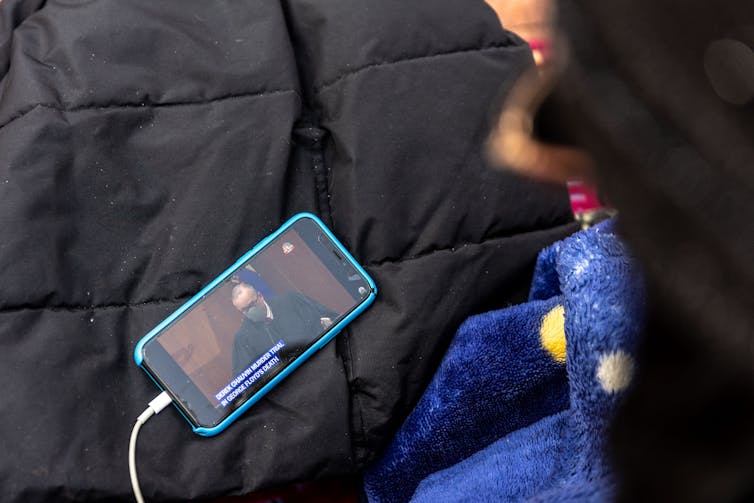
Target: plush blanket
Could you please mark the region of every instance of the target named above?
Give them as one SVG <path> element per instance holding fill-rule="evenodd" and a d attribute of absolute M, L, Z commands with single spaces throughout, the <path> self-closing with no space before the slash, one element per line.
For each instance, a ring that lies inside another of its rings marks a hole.
<path fill-rule="evenodd" d="M 544 250 L 539 257 L 528 303 L 471 317 L 460 327 L 431 384 L 382 457 L 365 474 L 365 488 L 370 501 L 513 501 L 601 501 L 610 499 L 613 481 L 605 452 L 605 435 L 612 413 L 629 385 L 634 371 L 633 355 L 642 322 L 644 288 L 632 262 L 610 221 L 577 234 Z"/>

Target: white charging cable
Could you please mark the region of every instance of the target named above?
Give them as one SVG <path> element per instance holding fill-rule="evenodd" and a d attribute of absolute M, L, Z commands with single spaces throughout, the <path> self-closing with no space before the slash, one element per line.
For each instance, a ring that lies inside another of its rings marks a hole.
<path fill-rule="evenodd" d="M 152 416 L 160 412 L 172 402 L 172 400 L 166 391 L 164 391 L 150 402 L 148 406 L 142 414 L 138 417 L 134 426 L 130 437 L 128 458 L 130 477 L 133 490 L 137 503 L 144 503 L 138 480 L 136 469 L 136 442 L 139 431 L 142 425 Z"/>

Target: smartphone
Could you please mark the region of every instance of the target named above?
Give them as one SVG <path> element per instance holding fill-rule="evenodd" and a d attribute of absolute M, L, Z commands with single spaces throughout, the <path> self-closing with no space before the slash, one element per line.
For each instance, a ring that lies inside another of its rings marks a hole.
<path fill-rule="evenodd" d="M 213 436 L 222 431 L 341 330 L 372 303 L 376 295 L 376 284 L 324 224 L 313 214 L 301 213 L 288 220 L 282 227 L 262 241 L 141 339 L 135 349 L 135 360 L 161 389 L 167 391 L 176 406 L 198 435 Z"/>

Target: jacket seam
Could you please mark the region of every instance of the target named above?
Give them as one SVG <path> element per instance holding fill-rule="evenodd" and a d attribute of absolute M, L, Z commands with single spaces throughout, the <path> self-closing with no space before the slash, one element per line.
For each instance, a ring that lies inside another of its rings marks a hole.
<path fill-rule="evenodd" d="M 388 258 L 363 264 L 366 267 L 375 268 L 385 264 L 391 264 L 407 262 L 427 257 L 436 253 L 447 252 L 453 252 L 457 249 L 473 246 L 480 246 L 493 241 L 502 241 L 522 236 L 555 230 L 561 228 L 574 227 L 574 233 L 578 228 L 578 222 L 567 222 L 562 224 L 515 234 L 492 236 L 488 236 L 477 242 L 467 242 L 446 247 L 433 249 L 410 256 L 396 259 Z M 105 310 L 130 308 L 161 304 L 178 303 L 189 299 L 193 295 L 185 295 L 173 298 L 155 299 L 134 303 L 116 303 L 86 306 L 67 305 L 53 306 L 45 306 L 23 305 L 0 308 L 0 315 L 25 310 L 41 310 L 71 312 L 84 312 L 96 310 Z"/>
<path fill-rule="evenodd" d="M 363 468 L 363 452 L 367 445 L 367 438 L 366 427 L 364 419 L 364 409 L 363 404 L 360 398 L 362 393 L 353 374 L 353 353 L 350 341 L 351 332 L 347 327 L 344 331 L 343 344 L 347 352 L 346 358 L 343 359 L 344 367 L 347 373 L 347 377 L 349 384 L 349 395 L 353 398 L 354 406 L 358 413 L 360 439 L 357 440 L 352 438 L 352 449 L 355 464 L 359 468 Z"/>
<path fill-rule="evenodd" d="M 43 306 L 27 305 L 8 306 L 0 309 L 0 314 L 7 314 L 29 310 L 29 311 L 40 310 L 56 312 L 69 312 L 73 313 L 80 312 L 88 312 L 98 310 L 109 310 L 135 308 L 152 305 L 165 304 L 184 302 L 194 295 L 184 295 L 179 297 L 159 299 L 155 299 L 133 303 L 114 303 L 84 306 L 74 305 Z"/>
<path fill-rule="evenodd" d="M 121 103 L 91 103 L 68 107 L 62 105 L 51 103 L 39 103 L 28 106 L 15 114 L 3 123 L 0 124 L 0 128 L 4 128 L 13 122 L 23 117 L 29 113 L 39 108 L 50 109 L 65 113 L 70 113 L 91 110 L 102 110 L 152 108 L 163 108 L 205 105 L 217 102 L 251 98 L 264 97 L 292 93 L 300 96 L 296 89 L 279 89 L 276 90 L 230 94 L 201 100 L 189 101 L 191 100 L 168 102 L 135 102 L 129 103 L 125 102 Z"/>
<path fill-rule="evenodd" d="M 374 68 L 433 59 L 437 59 L 466 53 L 494 51 L 514 47 L 526 47 L 513 43 L 516 41 L 510 40 L 505 42 L 481 47 L 456 49 L 424 55 L 408 56 L 399 57 L 398 59 L 367 64 L 361 67 L 347 71 L 333 78 L 314 88 L 316 93 L 321 92 L 327 88 L 332 86 L 342 80 L 367 70 Z"/>
<path fill-rule="evenodd" d="M 320 213 L 329 226 L 333 226 L 333 215 L 330 201 L 331 197 L 329 188 L 330 183 L 325 160 L 324 152 L 326 140 L 326 135 L 317 140 L 311 152 L 312 170 L 314 174 L 315 188 L 317 192 L 317 200 Z"/>
<path fill-rule="evenodd" d="M 361 393 L 354 378 L 353 357 L 349 328 L 345 327 L 341 336 L 335 339 L 336 350 L 344 370 L 350 399 L 349 425 L 351 453 L 356 467 L 362 467 L 363 452 L 367 437 L 364 415 L 364 408 L 360 397 Z M 318 203 L 320 212 L 329 226 L 334 227 L 333 212 L 330 187 L 330 179 L 326 163 L 325 150 L 328 144 L 326 134 L 315 143 L 317 148 L 312 154 L 312 166 L 315 176 L 315 189 L 318 194 Z M 353 419 L 358 418 L 358 427 L 354 429 Z"/>
<path fill-rule="evenodd" d="M 560 228 L 573 227 L 574 233 L 578 227 L 578 222 L 566 222 L 559 225 L 513 234 L 486 237 L 479 241 L 462 243 L 440 248 L 436 248 L 407 257 L 395 259 L 389 258 L 362 264 L 366 267 L 375 268 L 385 264 L 395 264 L 424 258 L 436 253 L 453 252 L 457 249 L 464 248 L 468 246 L 479 246 L 492 241 L 502 241 L 522 236 L 555 230 Z M 132 303 L 116 303 L 87 306 L 43 306 L 23 305 L 0 308 L 0 314 L 29 310 L 39 310 L 73 312 L 82 312 L 99 310 L 120 309 L 153 305 L 175 303 L 188 300 L 193 295 L 183 295 L 167 299 L 155 299 Z"/>
<path fill-rule="evenodd" d="M 505 234 L 485 236 L 481 240 L 458 243 L 448 246 L 440 248 L 433 248 L 413 255 L 396 258 L 389 257 L 363 264 L 366 267 L 375 268 L 387 264 L 393 264 L 407 262 L 424 258 L 437 253 L 448 252 L 453 253 L 457 250 L 471 246 L 479 246 L 494 241 L 503 241 L 538 233 L 550 231 L 570 226 L 574 226 L 574 231 L 577 230 L 577 222 L 570 221 L 543 228 L 529 230 L 524 232 L 519 232 L 511 234 Z"/>

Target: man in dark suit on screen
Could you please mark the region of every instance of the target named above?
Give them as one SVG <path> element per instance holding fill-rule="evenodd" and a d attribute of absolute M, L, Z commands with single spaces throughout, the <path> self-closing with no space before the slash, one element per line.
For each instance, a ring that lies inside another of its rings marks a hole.
<path fill-rule="evenodd" d="M 244 319 L 234 339 L 232 360 L 233 376 L 240 374 L 252 363 L 281 340 L 285 343 L 286 352 L 297 349 L 303 349 L 331 326 L 338 315 L 305 295 L 297 292 L 288 292 L 266 299 L 258 290 L 248 283 L 241 282 L 232 287 L 232 304 L 244 314 Z"/>

